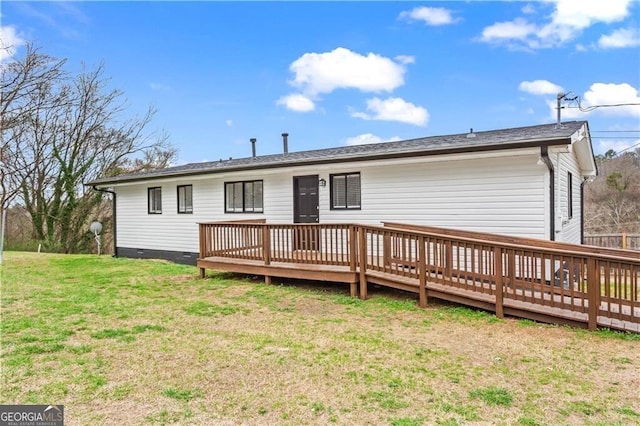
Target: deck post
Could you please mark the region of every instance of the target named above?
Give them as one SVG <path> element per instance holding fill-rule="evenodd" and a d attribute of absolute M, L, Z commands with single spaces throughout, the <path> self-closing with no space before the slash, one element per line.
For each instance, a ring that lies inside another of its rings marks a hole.
<path fill-rule="evenodd" d="M 363 226 L 359 226 L 358 229 L 359 255 L 359 273 L 360 289 L 360 293 L 359 297 L 364 300 L 368 297 L 367 280 L 366 274 L 367 260 L 367 255 L 366 232 Z"/>
<path fill-rule="evenodd" d="M 383 258 L 384 266 L 387 267 L 391 264 L 391 259 L 393 255 L 391 245 L 391 237 L 386 231 L 383 235 Z"/>
<path fill-rule="evenodd" d="M 588 326 L 589 330 L 597 330 L 597 317 L 599 309 L 600 281 L 599 269 L 597 266 L 595 258 L 589 257 L 587 260 L 587 285 L 588 307 Z"/>
<path fill-rule="evenodd" d="M 270 231 L 269 226 L 265 224 L 262 228 L 262 244 L 263 256 L 265 265 L 269 265 L 271 260 L 271 250 Z"/>
<path fill-rule="evenodd" d="M 204 279 L 206 276 L 206 269 L 204 268 L 199 268 L 199 277 L 200 279 Z"/>
<path fill-rule="evenodd" d="M 357 261 L 357 237 L 356 230 L 354 225 L 349 225 L 348 231 L 349 239 L 349 243 L 348 247 L 349 253 L 349 263 L 350 271 L 354 273 L 354 278 L 355 276 Z M 352 281 L 350 284 L 350 297 L 358 297 L 358 285 L 357 281 Z"/>
<path fill-rule="evenodd" d="M 201 223 L 199 225 L 199 257 L 204 259 L 205 255 L 205 240 L 206 242 L 205 225 Z"/>
<path fill-rule="evenodd" d="M 427 308 L 427 300 L 426 283 L 427 277 L 426 258 L 425 237 L 421 235 L 418 238 L 418 255 L 419 287 L 419 306 L 423 308 Z"/>
<path fill-rule="evenodd" d="M 503 305 L 504 289 L 502 267 L 502 249 L 499 247 L 495 247 L 494 252 L 494 277 L 496 293 L 495 294 L 496 302 L 495 306 L 496 310 L 496 316 L 501 319 L 504 318 L 504 310 Z"/>
<path fill-rule="evenodd" d="M 270 265 L 271 257 L 271 252 L 270 231 L 269 226 L 265 223 L 262 227 L 262 249 L 264 261 L 264 265 Z M 265 284 L 271 284 L 271 276 L 265 275 Z"/>
<path fill-rule="evenodd" d="M 508 249 L 507 252 L 508 266 L 509 282 L 508 286 L 510 286 L 510 291 L 516 291 L 516 286 L 515 282 L 516 280 L 516 270 L 515 266 L 516 256 L 516 251 L 513 249 Z"/>

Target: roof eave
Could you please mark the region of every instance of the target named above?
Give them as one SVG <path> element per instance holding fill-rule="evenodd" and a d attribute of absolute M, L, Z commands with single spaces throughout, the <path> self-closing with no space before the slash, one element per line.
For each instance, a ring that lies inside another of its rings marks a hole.
<path fill-rule="evenodd" d="M 112 186 L 120 184 L 161 179 L 202 175 L 263 169 L 283 168 L 295 166 L 303 166 L 333 163 L 338 163 L 368 161 L 378 160 L 451 154 L 458 154 L 474 152 L 480 152 L 517 149 L 544 146 L 564 145 L 572 143 L 571 136 L 563 136 L 563 137 L 529 140 L 507 144 L 495 143 L 491 144 L 437 149 L 388 153 L 364 154 L 340 157 L 303 160 L 295 160 L 266 164 L 246 164 L 241 166 L 216 169 L 184 170 L 173 172 L 124 177 L 119 179 L 118 177 L 97 179 L 84 184 L 88 186 Z"/>
<path fill-rule="evenodd" d="M 581 128 L 572 135 L 572 141 L 571 143 L 574 148 L 576 156 L 580 169 L 581 175 L 585 177 L 597 176 L 598 172 L 589 131 L 588 124 L 586 121 Z"/>

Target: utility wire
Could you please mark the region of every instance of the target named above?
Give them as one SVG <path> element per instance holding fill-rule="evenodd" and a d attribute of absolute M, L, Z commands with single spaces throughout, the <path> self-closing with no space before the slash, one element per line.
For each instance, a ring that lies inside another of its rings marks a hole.
<path fill-rule="evenodd" d="M 616 153 L 616 155 L 620 155 L 619 154 L 635 147 L 640 146 L 640 142 L 637 143 L 626 148 Z"/>
<path fill-rule="evenodd" d="M 573 109 L 578 108 L 576 109 L 580 109 L 581 112 L 589 112 L 598 108 L 612 107 L 631 106 L 640 106 L 640 103 L 623 103 L 619 104 L 611 104 L 597 105 L 586 107 L 582 107 L 580 103 L 578 106 L 566 106 L 563 108 Z"/>
<path fill-rule="evenodd" d="M 578 108 L 582 112 L 589 112 L 594 110 L 598 108 L 615 107 L 630 106 L 640 106 L 640 103 L 628 103 L 610 104 L 596 105 L 584 107 L 582 105 L 582 101 L 581 96 L 577 95 L 572 98 L 570 98 L 567 96 L 573 92 L 569 92 L 568 94 L 564 95 L 564 99 L 570 102 L 570 104 L 563 107 L 564 108 Z M 571 106 L 572 102 L 577 102 L 577 106 Z"/>
<path fill-rule="evenodd" d="M 640 132 L 640 130 L 607 130 L 601 131 L 593 130 L 595 131 L 591 131 L 591 133 L 627 133 Z"/>
<path fill-rule="evenodd" d="M 633 136 L 592 136 L 592 139 L 613 139 L 617 140 L 622 139 L 637 139 L 640 137 L 636 136 L 635 137 Z"/>

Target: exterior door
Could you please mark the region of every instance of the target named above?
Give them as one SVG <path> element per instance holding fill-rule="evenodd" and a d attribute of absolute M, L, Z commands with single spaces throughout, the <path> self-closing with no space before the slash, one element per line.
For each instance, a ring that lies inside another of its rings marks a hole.
<path fill-rule="evenodd" d="M 312 224 L 319 222 L 319 178 L 317 174 L 310 176 L 297 176 L 293 178 L 294 190 L 294 223 L 299 223 L 303 224 L 307 223 Z M 318 234 L 318 230 L 312 227 L 297 229 L 294 236 L 294 250 L 319 250 L 319 245 L 320 239 Z"/>

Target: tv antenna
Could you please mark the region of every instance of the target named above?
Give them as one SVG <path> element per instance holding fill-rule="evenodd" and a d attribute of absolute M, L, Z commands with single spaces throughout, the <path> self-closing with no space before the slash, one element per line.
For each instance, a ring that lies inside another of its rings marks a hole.
<path fill-rule="evenodd" d="M 561 120 L 561 109 L 564 108 L 561 104 L 562 101 L 565 100 L 572 102 L 579 98 L 575 95 L 572 99 L 568 96 L 572 93 L 571 92 L 567 93 L 561 92 L 557 94 L 557 119 L 556 128 L 558 128 L 562 127 Z"/>
<path fill-rule="evenodd" d="M 97 244 L 98 254 L 99 256 L 101 253 L 101 241 L 100 232 L 101 234 L 103 228 L 101 223 L 97 221 L 95 221 L 91 223 L 90 227 L 90 231 L 94 233 L 95 240 Z"/>

